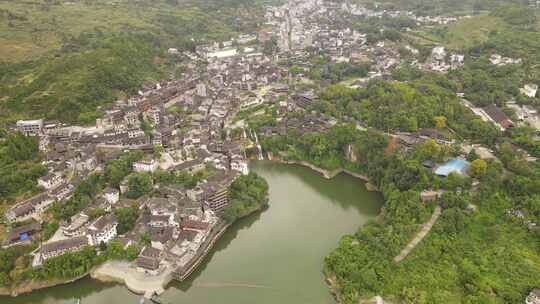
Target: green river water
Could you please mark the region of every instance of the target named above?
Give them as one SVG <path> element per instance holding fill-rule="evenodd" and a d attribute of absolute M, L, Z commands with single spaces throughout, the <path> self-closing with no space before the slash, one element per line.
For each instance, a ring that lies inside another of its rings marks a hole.
<path fill-rule="evenodd" d="M 383 202 L 380 194 L 366 191 L 363 181 L 342 174 L 329 181 L 309 169 L 300 166 L 279 164 L 266 161 L 257 161 L 251 163 L 251 169 L 267 179 L 270 187 L 269 208 L 235 223 L 222 237 L 197 271 L 186 282 L 172 282 L 161 297 L 164 303 L 188 304 L 269 304 L 334 303 L 324 281 L 322 271 L 323 259 L 338 243 L 341 236 L 353 232 L 378 214 Z M 133 294 L 121 285 L 100 283 L 91 279 L 84 279 L 72 284 L 41 290 L 14 298 L 0 297 L 0 304 L 24 304 L 74 303 L 77 298 L 81 298 L 81 304 L 126 303 L 139 303 L 140 296 Z"/>

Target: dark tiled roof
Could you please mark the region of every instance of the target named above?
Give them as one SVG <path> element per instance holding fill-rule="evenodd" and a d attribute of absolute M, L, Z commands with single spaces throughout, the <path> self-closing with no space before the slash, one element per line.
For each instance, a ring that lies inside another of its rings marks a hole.
<path fill-rule="evenodd" d="M 485 106 L 484 110 L 494 121 L 498 123 L 505 120 L 509 120 L 509 119 L 506 114 L 505 114 L 498 108 L 494 105 L 490 105 L 486 107 Z"/>
<path fill-rule="evenodd" d="M 67 250 L 73 248 L 77 248 L 88 244 L 88 240 L 86 236 L 81 236 L 79 237 L 71 238 L 59 241 L 49 243 L 42 245 L 41 249 L 41 253 L 46 253 L 56 251 L 60 251 Z"/>
<path fill-rule="evenodd" d="M 180 242 L 185 241 L 189 241 L 191 242 L 196 237 L 198 233 L 197 231 L 189 230 L 182 230 L 180 234 L 179 235 L 178 239 Z"/>
<path fill-rule="evenodd" d="M 138 267 L 145 268 L 143 269 L 155 270 L 159 268 L 159 263 L 158 259 L 154 258 L 147 257 L 143 256 L 139 256 L 136 261 Z"/>
<path fill-rule="evenodd" d="M 184 220 L 181 222 L 181 226 L 182 228 L 200 230 L 206 230 L 209 226 L 209 224 L 205 222 L 196 221 L 192 220 Z"/>

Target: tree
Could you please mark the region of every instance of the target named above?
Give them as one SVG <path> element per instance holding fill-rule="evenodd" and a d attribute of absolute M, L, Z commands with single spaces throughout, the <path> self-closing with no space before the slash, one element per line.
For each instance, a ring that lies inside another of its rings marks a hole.
<path fill-rule="evenodd" d="M 144 245 L 142 246 L 150 246 L 151 244 L 150 234 L 147 232 L 145 232 L 140 238 L 140 243 Z"/>
<path fill-rule="evenodd" d="M 476 152 L 474 148 L 468 153 L 468 154 L 466 158 L 467 160 L 467 161 L 471 162 L 479 158 L 479 157 Z"/>
<path fill-rule="evenodd" d="M 108 243 L 107 248 L 107 256 L 109 259 L 118 260 L 126 258 L 126 252 L 123 247 L 123 246 L 120 242 L 116 241 L 113 240 Z"/>
<path fill-rule="evenodd" d="M 129 231 L 134 227 L 139 215 L 139 210 L 136 204 L 132 206 L 127 208 L 121 208 L 115 209 L 115 215 L 118 221 L 117 230 L 118 234 L 123 234 Z"/>
<path fill-rule="evenodd" d="M 132 261 L 136 259 L 139 253 L 139 248 L 135 245 L 129 245 L 126 250 L 126 258 L 130 261 Z"/>
<path fill-rule="evenodd" d="M 427 139 L 420 147 L 420 152 L 423 158 L 431 159 L 435 159 L 439 158 L 441 152 L 441 148 L 439 144 L 434 140 L 432 139 Z"/>
<path fill-rule="evenodd" d="M 129 176 L 128 181 L 128 190 L 127 194 L 126 194 L 128 198 L 136 199 L 150 192 L 153 186 L 152 181 L 152 176 L 148 173 L 143 172 L 139 173 L 135 173 Z"/>
<path fill-rule="evenodd" d="M 472 177 L 479 178 L 485 175 L 485 174 L 487 170 L 487 164 L 484 160 L 480 159 L 473 160 L 470 165 L 469 172 L 469 173 Z"/>
<path fill-rule="evenodd" d="M 160 159 L 163 151 L 163 147 L 158 145 L 154 145 L 153 148 L 153 150 L 154 158 L 158 160 Z"/>
<path fill-rule="evenodd" d="M 459 189 L 463 189 L 468 187 L 468 182 L 467 178 L 463 177 L 457 173 L 452 171 L 449 175 L 444 178 L 444 188 L 451 191 L 455 191 Z"/>
<path fill-rule="evenodd" d="M 122 155 L 117 159 L 108 162 L 105 169 L 105 180 L 109 183 L 114 187 L 118 187 L 121 181 L 130 173 L 133 163 L 143 158 L 143 152 L 138 150 L 126 153 Z"/>
<path fill-rule="evenodd" d="M 225 209 L 222 216 L 227 222 L 232 222 L 237 219 L 248 214 L 257 208 L 267 204 L 268 186 L 267 182 L 261 177 L 253 172 L 251 172 L 247 175 L 241 176 L 234 181 L 229 188 L 229 198 L 231 202 Z"/>
<path fill-rule="evenodd" d="M 45 223 L 42 234 L 42 240 L 44 241 L 50 239 L 55 233 L 58 229 L 59 228 L 59 224 L 58 221 L 54 220 L 48 223 Z"/>
<path fill-rule="evenodd" d="M 271 37 L 270 39 L 264 42 L 263 47 L 263 53 L 268 56 L 272 55 L 277 49 L 277 40 L 275 37 Z"/>
<path fill-rule="evenodd" d="M 446 117 L 442 116 L 435 116 L 433 119 L 435 125 L 438 130 L 442 129 L 446 127 Z"/>

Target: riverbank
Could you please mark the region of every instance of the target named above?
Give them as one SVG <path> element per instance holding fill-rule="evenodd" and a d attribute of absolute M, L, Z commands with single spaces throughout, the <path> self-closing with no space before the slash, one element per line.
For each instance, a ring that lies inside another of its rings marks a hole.
<path fill-rule="evenodd" d="M 299 165 L 310 169 L 320 174 L 326 179 L 331 179 L 342 173 L 344 173 L 348 175 L 359 179 L 365 182 L 366 190 L 372 192 L 381 192 L 378 188 L 370 182 L 370 180 L 367 176 L 357 173 L 351 171 L 343 168 L 338 168 L 334 170 L 327 170 L 314 165 L 306 161 L 296 160 L 284 160 L 278 157 L 273 157 L 270 152 L 268 155 L 268 159 L 275 162 L 284 164 L 295 165 Z M 340 286 L 335 275 L 336 274 L 324 272 L 325 282 L 328 288 L 330 293 L 336 302 L 338 304 L 344 303 L 340 296 Z M 363 299 L 366 301 L 371 301 L 371 299 Z"/>
<path fill-rule="evenodd" d="M 133 264 L 125 261 L 108 261 L 95 269 L 90 274 L 92 278 L 101 282 L 114 282 L 122 284 L 131 291 L 136 294 L 142 294 L 145 298 L 150 299 L 155 295 L 159 295 L 163 293 L 168 285 L 174 280 L 182 281 L 188 278 L 198 267 L 224 233 L 234 222 L 232 223 L 223 223 L 216 233 L 199 249 L 199 252 L 189 264 L 185 271 L 180 274 L 175 273 L 176 269 L 174 265 L 164 266 L 159 275 L 149 275 L 143 272 L 137 270 Z M 260 211 L 267 207 L 267 204 L 261 204 L 252 208 L 235 220 L 235 221 Z"/>
<path fill-rule="evenodd" d="M 44 281 L 45 280 L 35 280 L 22 282 L 18 284 L 15 288 L 0 288 L 0 296 L 9 296 L 14 297 L 34 291 L 47 288 L 68 284 L 72 283 L 81 279 L 87 276 L 91 272 L 89 272 L 75 278 L 69 279 L 52 279 Z"/>
<path fill-rule="evenodd" d="M 122 284 L 132 292 L 138 294 L 143 294 L 146 298 L 150 298 L 153 294 L 161 294 L 166 286 L 172 279 L 172 275 L 173 269 L 165 267 L 159 275 L 149 275 L 143 272 L 138 271 L 133 264 L 125 261 L 108 261 L 103 264 L 94 270 L 90 274 L 92 278 L 101 282 L 114 282 Z"/>
<path fill-rule="evenodd" d="M 371 192 L 379 192 L 379 189 L 373 184 L 372 184 L 370 180 L 367 176 L 357 173 L 351 171 L 343 168 L 338 168 L 334 170 L 328 170 L 321 168 L 306 161 L 298 160 L 285 160 L 278 157 L 273 157 L 270 153 L 268 156 L 268 160 L 276 162 L 285 164 L 300 165 L 308 168 L 320 174 L 326 179 L 331 179 L 342 173 L 346 174 L 353 177 L 357 178 L 365 182 L 366 189 Z"/>

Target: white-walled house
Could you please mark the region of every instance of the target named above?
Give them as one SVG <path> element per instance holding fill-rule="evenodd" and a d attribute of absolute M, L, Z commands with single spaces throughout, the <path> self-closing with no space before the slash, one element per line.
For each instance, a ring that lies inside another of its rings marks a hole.
<path fill-rule="evenodd" d="M 158 163 L 153 159 L 149 159 L 151 160 L 143 160 L 136 162 L 133 164 L 133 168 L 135 172 L 154 172 L 158 167 Z"/>
<path fill-rule="evenodd" d="M 48 190 L 55 188 L 61 184 L 62 184 L 63 180 L 63 178 L 58 174 L 54 173 L 50 173 L 38 179 L 38 185 L 39 185 Z"/>
<path fill-rule="evenodd" d="M 110 215 L 106 215 L 98 218 L 88 227 L 87 231 L 87 235 L 90 245 L 94 246 L 98 246 L 101 242 L 106 243 L 113 239 L 117 236 L 117 232 L 116 228 L 118 223 L 114 217 Z"/>
<path fill-rule="evenodd" d="M 108 187 L 103 192 L 103 197 L 112 205 L 113 205 L 119 201 L 120 195 L 120 191 L 116 189 Z"/>

